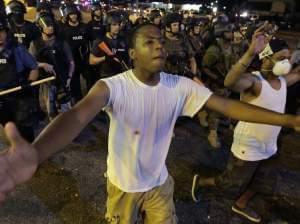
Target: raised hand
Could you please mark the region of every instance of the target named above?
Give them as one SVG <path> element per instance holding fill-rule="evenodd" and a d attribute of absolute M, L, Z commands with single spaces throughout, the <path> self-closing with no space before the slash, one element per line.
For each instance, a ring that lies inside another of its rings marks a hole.
<path fill-rule="evenodd" d="M 270 40 L 269 38 L 265 36 L 265 28 L 267 25 L 268 24 L 264 24 L 256 30 L 252 36 L 252 40 L 248 50 L 252 55 L 255 55 L 263 51 L 269 42 Z"/>
<path fill-rule="evenodd" d="M 0 153 L 0 203 L 4 201 L 9 193 L 18 185 L 25 182 L 31 178 L 35 172 L 37 168 L 38 164 L 38 157 L 36 149 L 29 143 L 21 137 L 16 127 L 13 123 L 10 122 L 5 125 L 5 132 L 10 143 L 10 147 L 4 152 Z"/>

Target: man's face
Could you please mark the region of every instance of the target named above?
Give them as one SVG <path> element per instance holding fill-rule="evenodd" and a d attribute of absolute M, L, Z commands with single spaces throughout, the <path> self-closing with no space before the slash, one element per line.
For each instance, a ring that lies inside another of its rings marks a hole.
<path fill-rule="evenodd" d="M 7 36 L 7 34 L 6 30 L 0 30 L 0 46 L 3 46 L 5 44 Z"/>
<path fill-rule="evenodd" d="M 166 51 L 164 48 L 164 40 L 158 27 L 151 26 L 147 26 L 139 30 L 137 35 L 135 44 L 134 49 L 130 49 L 130 56 L 134 61 L 135 67 L 139 67 L 152 73 L 160 72 L 163 68 L 165 64 L 166 58 Z"/>
<path fill-rule="evenodd" d="M 264 58 L 262 67 L 267 70 L 271 70 L 275 64 L 276 62 L 281 61 L 285 59 L 286 59 L 290 60 L 291 56 L 291 53 L 289 49 L 284 49 L 282 50 L 277 52 L 270 57 L 268 57 Z"/>
<path fill-rule="evenodd" d="M 156 25 L 160 25 L 161 21 L 161 17 L 157 17 L 155 18 L 154 19 L 154 24 Z"/>
<path fill-rule="evenodd" d="M 69 16 L 70 20 L 72 23 L 76 23 L 78 20 L 78 15 L 76 14 L 70 14 Z"/>
<path fill-rule="evenodd" d="M 102 15 L 102 11 L 99 9 L 98 9 L 94 11 L 94 15 L 98 17 L 101 17 Z"/>
<path fill-rule="evenodd" d="M 115 35 L 119 34 L 120 30 L 120 23 L 114 22 L 110 25 L 110 30 L 111 34 Z"/>
<path fill-rule="evenodd" d="M 51 24 L 51 26 L 43 27 L 43 31 L 46 35 L 50 36 L 54 34 L 54 28 Z"/>
<path fill-rule="evenodd" d="M 12 15 L 13 21 L 17 24 L 22 24 L 24 21 L 24 15 L 25 14 L 21 13 L 17 12 L 19 13 L 13 13 Z"/>
<path fill-rule="evenodd" d="M 180 29 L 180 23 L 178 22 L 174 22 L 176 23 L 171 23 L 170 28 L 171 26 L 171 32 L 177 34 L 175 33 L 179 33 Z"/>
<path fill-rule="evenodd" d="M 198 26 L 194 26 L 194 34 L 196 35 L 200 34 L 200 26 L 196 25 Z"/>

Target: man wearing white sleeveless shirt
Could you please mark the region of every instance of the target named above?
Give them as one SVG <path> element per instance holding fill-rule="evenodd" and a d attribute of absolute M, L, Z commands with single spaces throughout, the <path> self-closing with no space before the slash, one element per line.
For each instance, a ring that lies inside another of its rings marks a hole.
<path fill-rule="evenodd" d="M 252 42 L 248 50 L 244 55 L 232 68 L 227 75 L 224 83 L 224 85 L 241 94 L 241 101 L 277 112 L 284 113 L 286 101 L 287 87 L 295 83 L 300 80 L 300 66 L 291 72 L 291 65 L 289 61 L 290 53 L 287 43 L 280 39 L 272 38 L 267 45 L 260 29 L 253 35 Z M 221 187 L 227 190 L 233 190 L 236 195 L 237 199 L 231 209 L 236 213 L 243 216 L 253 222 L 261 222 L 261 216 L 247 206 L 248 202 L 255 194 L 262 190 L 258 186 L 260 180 L 264 178 L 267 172 L 262 165 L 262 161 L 271 158 L 277 151 L 277 140 L 281 127 L 277 126 L 253 123 L 249 122 L 239 121 L 235 129 L 230 158 L 226 169 L 220 176 L 209 178 L 201 178 L 197 175 L 194 176 L 192 190 L 192 196 L 194 201 L 198 201 L 196 193 L 198 187 L 213 186 Z M 257 53 L 261 62 L 261 71 L 249 73 L 245 73 L 248 66 L 254 58 Z"/>
<path fill-rule="evenodd" d="M 273 112 L 254 106 L 214 95 L 204 86 L 186 78 L 161 72 L 166 61 L 166 52 L 163 45 L 163 38 L 159 29 L 154 24 L 144 24 L 135 28 L 132 32 L 129 43 L 129 56 L 133 60 L 134 68 L 124 73 L 97 82 L 85 98 L 78 103 L 69 111 L 59 115 L 42 131 L 33 144 L 28 143 L 20 137 L 13 123 L 7 123 L 5 130 L 12 147 L 0 155 L 0 202 L 4 201 L 8 193 L 12 191 L 15 187 L 31 178 L 39 164 L 69 144 L 103 107 L 109 114 L 111 119 L 109 134 L 108 172 L 107 189 L 108 193 L 106 219 L 109 223 L 130 224 L 135 224 L 141 213 L 145 224 L 172 224 L 177 223 L 173 198 L 174 183 L 172 177 L 168 174 L 165 162 L 172 137 L 172 133 L 176 119 L 182 115 L 193 116 L 203 107 L 219 112 L 234 119 L 292 127 L 300 131 L 300 117 Z"/>

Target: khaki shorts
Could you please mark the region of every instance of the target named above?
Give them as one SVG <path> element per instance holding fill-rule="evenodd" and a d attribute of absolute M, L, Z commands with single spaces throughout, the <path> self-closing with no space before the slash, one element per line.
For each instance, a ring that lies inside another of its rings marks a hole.
<path fill-rule="evenodd" d="M 138 223 L 151 224 L 176 224 L 177 220 L 173 198 L 174 186 L 174 182 L 173 177 L 169 176 L 164 184 L 146 192 L 128 193 L 122 191 L 111 183 L 108 179 L 107 184 L 107 190 L 108 194 L 107 203 L 106 219 L 108 223 L 115 224 L 134 224 Z"/>

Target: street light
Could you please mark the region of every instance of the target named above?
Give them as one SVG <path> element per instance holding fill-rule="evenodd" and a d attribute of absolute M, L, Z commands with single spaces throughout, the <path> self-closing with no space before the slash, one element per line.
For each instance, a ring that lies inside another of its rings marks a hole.
<path fill-rule="evenodd" d="M 218 8 L 217 7 L 213 7 L 212 11 L 214 11 L 212 12 L 216 14 L 218 10 Z"/>

